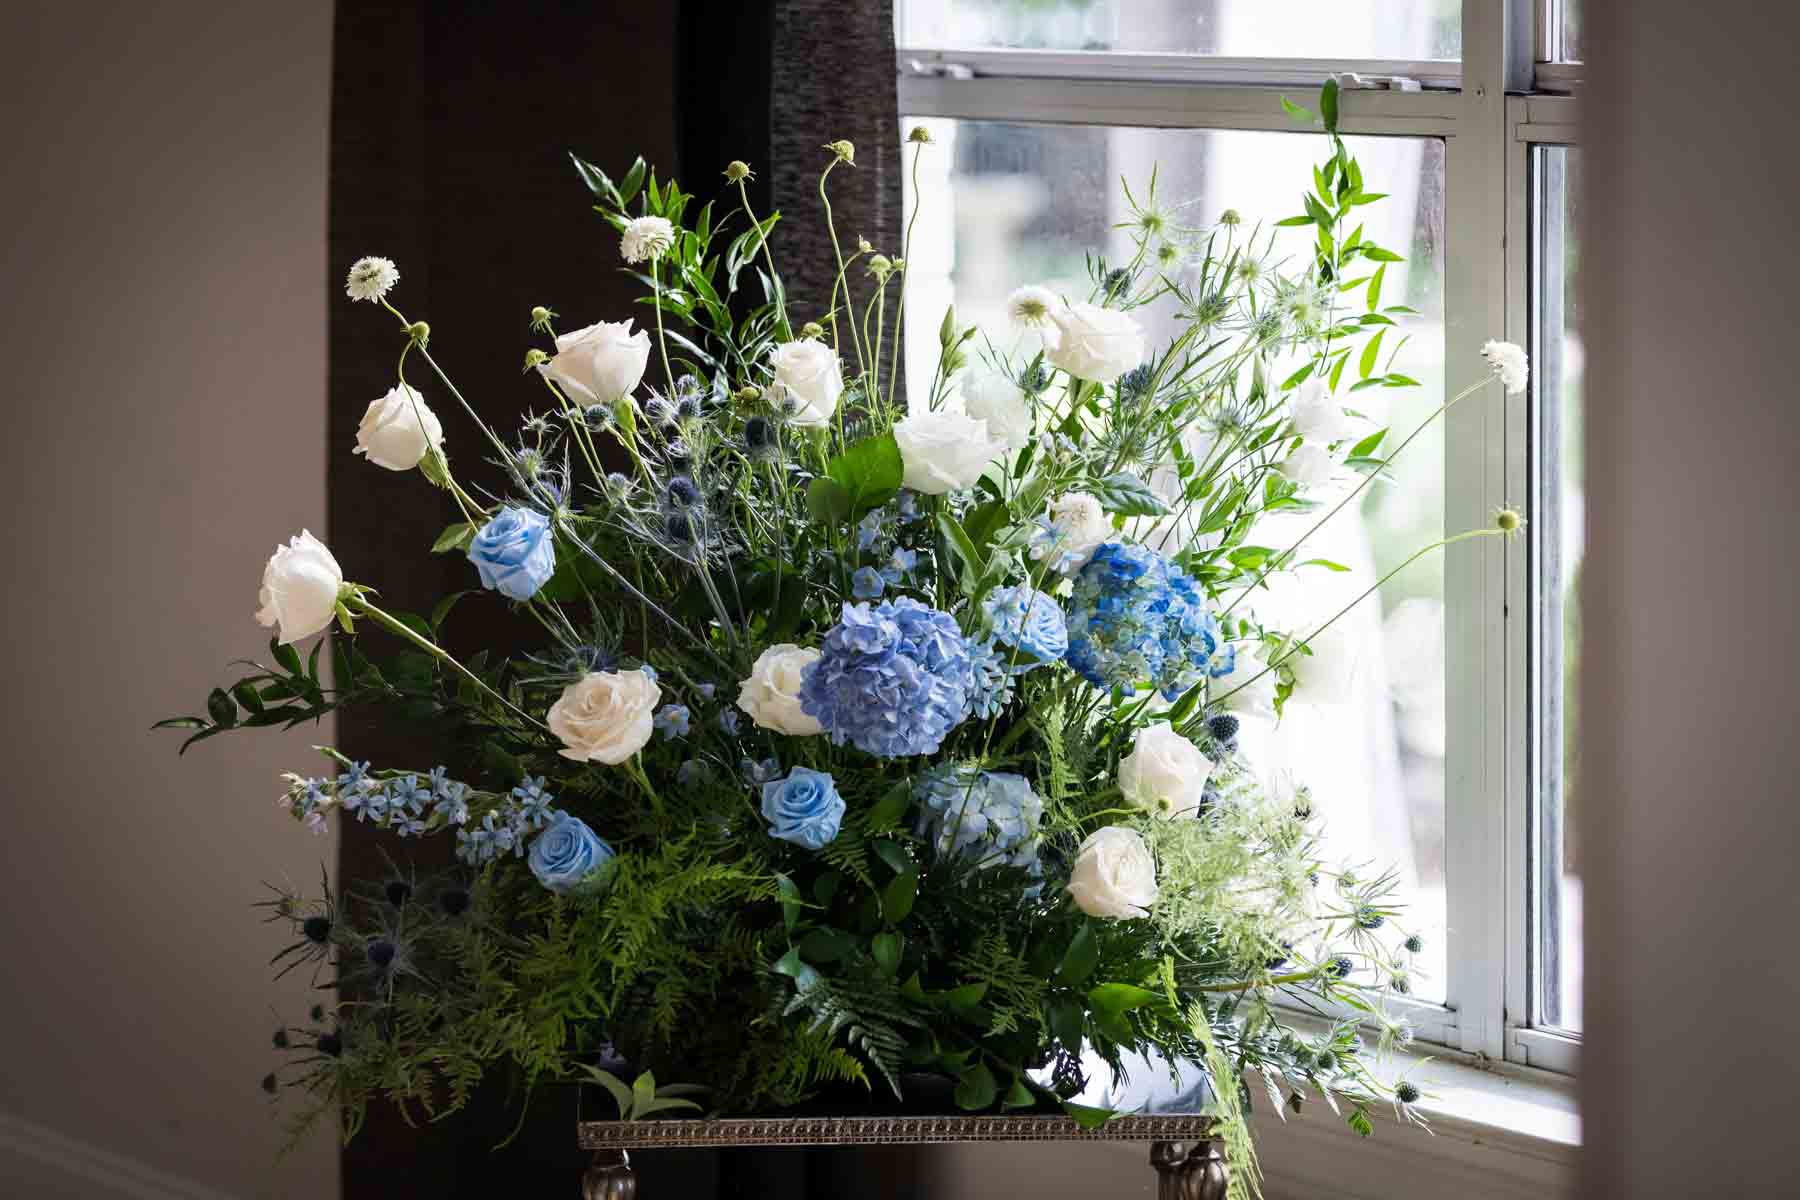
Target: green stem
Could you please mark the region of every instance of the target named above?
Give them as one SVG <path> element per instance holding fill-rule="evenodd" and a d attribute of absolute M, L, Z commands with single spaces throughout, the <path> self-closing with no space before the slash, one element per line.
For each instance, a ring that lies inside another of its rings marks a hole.
<path fill-rule="evenodd" d="M 512 713 L 529 724 L 542 728 L 542 723 L 516 706 L 440 646 L 417 632 L 393 615 L 372 604 L 362 594 L 355 594 L 345 601 L 346 606 L 371 619 L 451 668 L 476 686 L 478 690 L 495 700 Z"/>
<path fill-rule="evenodd" d="M 659 266 L 660 266 L 660 255 L 651 258 L 651 274 L 653 285 L 655 317 L 659 350 L 669 396 L 673 396 L 675 387 L 667 351 L 663 320 Z"/>
<path fill-rule="evenodd" d="M 745 182 L 741 178 L 738 182 L 741 204 L 753 227 L 758 230 L 758 242 L 769 271 L 771 285 L 778 287 L 775 298 L 777 305 L 777 329 L 783 340 L 791 339 L 792 333 L 786 312 L 785 291 L 778 286 L 779 280 L 768 244 L 767 236 L 763 233 L 748 200 Z"/>
<path fill-rule="evenodd" d="M 837 274 L 834 280 L 830 306 L 834 350 L 839 348 L 839 327 L 837 299 L 839 288 L 844 290 L 846 311 L 850 310 L 850 293 L 846 270 L 846 264 L 835 228 L 833 212 L 826 189 L 826 180 L 840 159 L 834 158 L 821 174 L 818 187 L 837 264 Z M 850 321 L 850 333 L 858 364 L 859 375 L 866 374 L 865 358 L 852 311 Z"/>

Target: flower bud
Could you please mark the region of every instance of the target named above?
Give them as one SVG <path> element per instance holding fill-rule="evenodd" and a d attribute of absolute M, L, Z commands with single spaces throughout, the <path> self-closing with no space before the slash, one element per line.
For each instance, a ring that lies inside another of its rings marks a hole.
<path fill-rule="evenodd" d="M 744 403 L 754 402 L 762 396 L 762 391 L 757 385 L 747 385 L 735 391 L 732 395 L 733 400 Z"/>
<path fill-rule="evenodd" d="M 427 345 L 430 334 L 430 327 L 425 321 L 418 321 L 409 325 L 406 331 L 409 338 L 414 344 L 422 348 Z"/>
<path fill-rule="evenodd" d="M 809 339 L 815 339 L 822 338 L 825 331 L 823 326 L 817 322 L 809 321 L 802 326 L 801 333 L 802 338 Z"/>
<path fill-rule="evenodd" d="M 542 333 L 550 333 L 550 323 L 558 314 L 545 306 L 534 306 L 530 314 L 530 328 L 534 331 Z"/>
<path fill-rule="evenodd" d="M 1218 223 L 1225 226 L 1234 227 L 1240 224 L 1242 219 L 1237 210 L 1228 208 L 1220 215 Z"/>
<path fill-rule="evenodd" d="M 546 352 L 537 348 L 531 348 L 526 352 L 523 370 L 528 372 L 535 368 L 540 366 L 549 360 L 551 356 Z"/>
<path fill-rule="evenodd" d="M 855 162 L 854 156 L 855 150 L 853 143 L 847 140 L 839 140 L 827 144 L 824 148 L 832 152 L 838 160 L 854 166 Z"/>
<path fill-rule="evenodd" d="M 754 178 L 752 170 L 748 164 L 740 160 L 732 160 L 723 173 L 729 183 L 735 183 Z"/>
<path fill-rule="evenodd" d="M 859 236 L 857 240 L 857 249 L 860 254 L 870 254 L 874 249 L 872 245 L 866 238 Z"/>
<path fill-rule="evenodd" d="M 1510 508 L 1501 508 L 1494 514 L 1494 523 L 1496 528 L 1504 533 L 1511 534 L 1517 532 L 1526 522 L 1519 512 Z"/>
<path fill-rule="evenodd" d="M 931 144 L 934 140 L 928 128 L 922 125 L 912 127 L 907 138 L 908 143 L 923 144 Z"/>

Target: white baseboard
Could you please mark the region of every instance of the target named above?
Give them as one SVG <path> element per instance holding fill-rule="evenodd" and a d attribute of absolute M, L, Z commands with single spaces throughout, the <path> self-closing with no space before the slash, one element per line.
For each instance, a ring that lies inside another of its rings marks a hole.
<path fill-rule="evenodd" d="M 238 1200 L 230 1195 L 12 1114 L 0 1113 L 0 1194 L 19 1200 L 160 1200 Z"/>

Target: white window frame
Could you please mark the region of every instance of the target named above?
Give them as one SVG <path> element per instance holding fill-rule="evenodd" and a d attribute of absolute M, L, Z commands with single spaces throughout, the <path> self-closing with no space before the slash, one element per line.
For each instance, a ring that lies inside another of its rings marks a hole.
<path fill-rule="evenodd" d="M 900 116 L 1192 129 L 1293 131 L 1281 101 L 1341 73 L 1416 81 L 1420 90 L 1346 89 L 1340 97 L 1340 129 L 1347 134 L 1444 138 L 1446 145 L 1445 388 L 1450 395 L 1486 375 L 1479 348 L 1492 336 L 1529 343 L 1529 150 L 1538 143 L 1573 144 L 1577 101 L 1568 95 L 1571 65 L 1540 62 L 1560 0 L 1463 0 L 1461 62 L 1247 59 L 1113 52 L 979 51 L 900 46 L 897 54 Z M 1532 1025 L 1532 785 L 1528 560 L 1524 539 L 1478 539 L 1451 547 L 1446 556 L 1446 896 L 1449 955 L 1443 1005 L 1397 996 L 1394 1007 L 1411 1017 L 1421 1040 L 1484 1060 L 1573 1074 L 1579 1050 L 1578 1038 Z M 1502 505 L 1524 503 L 1530 481 L 1528 396 L 1500 400 L 1490 395 L 1449 410 L 1445 434 L 1445 520 L 1449 531 L 1483 526 Z"/>

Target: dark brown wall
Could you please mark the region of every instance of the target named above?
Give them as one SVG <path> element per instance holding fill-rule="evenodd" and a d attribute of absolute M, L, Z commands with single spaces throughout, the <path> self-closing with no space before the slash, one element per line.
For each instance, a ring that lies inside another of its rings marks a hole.
<path fill-rule="evenodd" d="M 256 1083 L 275 1063 L 268 1041 L 280 1016 L 295 1021 L 308 1003 L 302 974 L 275 988 L 264 964 L 281 944 L 250 907 L 266 880 L 313 881 L 333 846 L 304 832 L 275 807 L 281 769 L 309 767 L 329 728 L 213 739 L 177 760 L 175 735 L 147 731 L 156 718 L 195 710 L 234 656 L 266 656 L 266 633 L 251 620 L 263 562 L 277 542 L 304 526 L 325 529 L 325 180 L 330 49 L 330 8 L 314 3 L 101 2 L 0 4 L 0 272 L 8 558 L 0 624 L 6 639 L 4 804 L 0 844 L 0 1195 L 40 1197 L 140 1194 L 322 1197 L 335 1192 L 336 1161 L 329 1135 L 275 1167 L 280 1131 Z"/>
<path fill-rule="evenodd" d="M 1796 865 L 1800 860 L 1800 700 L 1795 517 L 1800 516 L 1800 410 L 1795 397 L 1794 281 L 1800 274 L 1800 167 L 1793 153 L 1792 57 L 1800 22 L 1790 5 L 1731 3 L 1698 9 L 1680 0 L 1589 0 L 1591 81 L 1583 95 L 1588 157 L 1583 310 L 1589 339 L 1588 504 L 1582 804 L 1587 948 L 1584 1077 L 1585 1198 L 1800 1195 L 1791 1083 L 1800 1067 Z"/>

